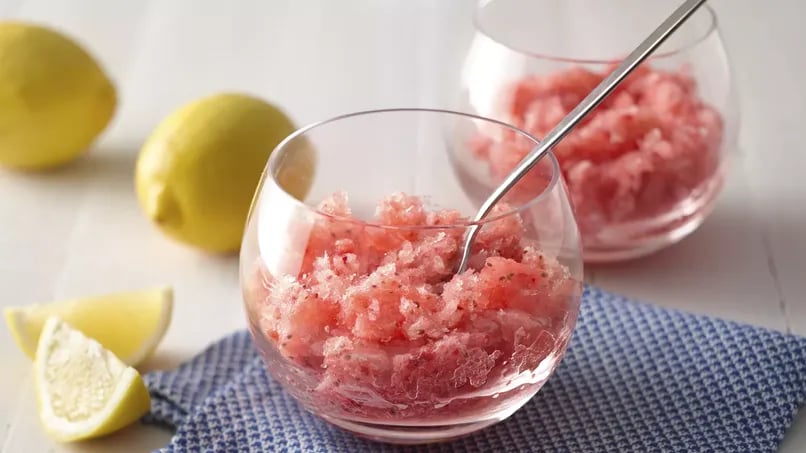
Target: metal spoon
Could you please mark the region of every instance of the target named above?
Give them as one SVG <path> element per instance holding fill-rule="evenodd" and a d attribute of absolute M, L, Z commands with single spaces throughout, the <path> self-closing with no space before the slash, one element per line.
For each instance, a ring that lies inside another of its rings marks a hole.
<path fill-rule="evenodd" d="M 561 140 L 584 118 L 596 107 L 641 63 L 650 55 L 699 8 L 707 0 L 687 0 L 679 7 L 632 52 L 617 66 L 615 70 L 598 85 L 544 137 L 537 147 L 529 153 L 495 190 L 482 205 L 474 218 L 474 223 L 468 230 L 465 236 L 461 260 L 456 273 L 465 272 L 470 257 L 472 244 L 481 226 L 478 222 L 488 215 L 496 203 L 550 150 Z"/>

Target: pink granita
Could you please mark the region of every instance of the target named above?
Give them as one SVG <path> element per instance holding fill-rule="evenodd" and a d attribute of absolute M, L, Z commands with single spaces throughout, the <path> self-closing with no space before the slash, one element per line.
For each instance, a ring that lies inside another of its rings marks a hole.
<path fill-rule="evenodd" d="M 718 111 L 699 98 L 695 79 L 684 70 L 676 71 L 663 70 L 644 65 L 635 72 L 554 149 L 562 170 L 583 237 L 610 225 L 653 218 L 668 212 L 717 175 L 720 149 L 723 138 L 723 120 Z M 609 73 L 610 69 L 599 73 L 578 66 L 547 75 L 532 75 L 522 78 L 506 89 L 501 118 L 537 137 L 544 136 Z M 470 145 L 477 157 L 487 161 L 493 178 L 500 181 L 532 149 L 528 142 L 509 138 L 493 140 L 475 137 Z M 535 174 L 523 179 L 514 190 L 510 199 L 526 198 L 541 192 L 547 182 L 547 177 Z"/>
<path fill-rule="evenodd" d="M 319 216 L 310 232 L 303 265 L 297 275 L 271 275 L 262 264 L 248 286 L 249 307 L 257 314 L 259 334 L 272 342 L 279 354 L 318 383 L 302 400 L 345 416 L 383 419 L 456 417 L 458 410 L 487 410 L 502 403 L 508 398 L 490 399 L 492 393 L 522 394 L 540 378 L 528 378 L 546 359 L 553 365 L 568 343 L 582 286 L 559 261 L 544 255 L 524 236 L 525 226 L 520 216 L 501 203 L 491 215 L 501 217 L 484 225 L 474 246 L 470 269 L 458 275 L 454 271 L 467 219 L 454 210 L 427 211 L 420 198 L 396 192 L 380 202 L 373 222 L 362 222 L 352 216 L 345 193 L 337 193 L 320 203 Z"/>

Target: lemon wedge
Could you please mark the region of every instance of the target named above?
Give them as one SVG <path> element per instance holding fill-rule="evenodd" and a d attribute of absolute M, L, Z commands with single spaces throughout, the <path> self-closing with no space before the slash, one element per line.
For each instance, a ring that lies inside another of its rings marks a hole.
<path fill-rule="evenodd" d="M 34 375 L 40 418 L 47 432 L 58 441 L 67 442 L 98 437 L 114 432 L 136 421 L 150 409 L 150 399 L 148 391 L 139 373 L 133 368 L 125 364 L 112 353 L 56 316 L 52 316 L 45 321 L 36 352 L 34 364 Z"/>
<path fill-rule="evenodd" d="M 30 358 L 34 358 L 39 337 L 46 320 L 52 315 L 56 315 L 87 336 L 97 341 L 128 365 L 136 366 L 149 357 L 163 337 L 170 323 L 173 304 L 173 291 L 170 286 L 136 291 L 114 293 L 78 299 L 74 299 L 29 306 L 8 307 L 5 311 L 6 321 L 17 344 Z"/>

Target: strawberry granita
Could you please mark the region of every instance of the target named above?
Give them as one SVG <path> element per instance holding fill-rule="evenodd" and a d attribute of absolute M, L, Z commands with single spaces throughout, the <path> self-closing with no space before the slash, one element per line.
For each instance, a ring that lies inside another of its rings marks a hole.
<path fill-rule="evenodd" d="M 599 233 L 626 223 L 650 220 L 671 212 L 698 195 L 713 180 L 719 177 L 720 149 L 723 139 L 723 121 L 718 111 L 699 98 L 694 78 L 684 71 L 660 70 L 645 65 L 635 70 L 615 91 L 554 149 L 567 185 L 585 246 L 596 245 Z M 502 99 L 500 119 L 519 127 L 539 138 L 545 135 L 591 91 L 611 71 L 595 72 L 579 66 L 556 73 L 524 77 L 508 87 Z M 500 182 L 531 149 L 530 143 L 512 136 L 494 139 L 478 136 L 471 145 L 475 155 L 488 162 L 493 179 Z M 541 175 L 530 175 L 515 188 L 513 195 L 534 193 L 547 183 Z M 673 227 L 675 219 L 671 219 L 667 227 Z"/>
<path fill-rule="evenodd" d="M 427 210 L 420 198 L 396 192 L 380 202 L 371 224 L 352 217 L 346 194 L 337 193 L 320 203 L 299 270 L 295 275 L 271 275 L 261 261 L 246 288 L 253 334 L 266 344 L 274 376 L 308 406 L 331 417 L 391 423 L 410 421 L 443 422 L 473 418 L 511 407 L 514 398 L 522 404 L 544 383 L 564 351 L 576 319 L 582 284 L 556 259 L 546 255 L 527 237 L 523 221 L 517 212 L 502 215 L 510 208 L 501 205 L 480 230 L 469 269 L 462 274 L 454 274 L 467 219 L 454 210 Z"/>

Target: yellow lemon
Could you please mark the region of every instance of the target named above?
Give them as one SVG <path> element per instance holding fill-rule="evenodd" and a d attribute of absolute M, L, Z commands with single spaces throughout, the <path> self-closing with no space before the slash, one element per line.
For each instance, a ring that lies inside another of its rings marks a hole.
<path fill-rule="evenodd" d="M 46 320 L 38 344 L 34 365 L 34 376 L 40 419 L 48 433 L 58 440 L 66 442 L 99 437 L 116 431 L 135 422 L 149 410 L 151 402 L 149 394 L 140 374 L 98 343 L 54 315 Z"/>
<path fill-rule="evenodd" d="M 33 359 L 46 319 L 57 316 L 86 335 L 99 342 L 126 363 L 135 366 L 150 356 L 164 336 L 170 323 L 173 305 L 173 291 L 171 287 L 157 288 L 114 293 L 26 306 L 10 307 L 5 309 L 6 320 L 13 337 L 24 353 Z"/>
<path fill-rule="evenodd" d="M 57 31 L 42 26 L 20 22 L 2 21 L 0 25 L 0 165 L 27 170 L 41 169 L 58 166 L 73 160 L 85 152 L 113 117 L 117 102 L 116 91 L 112 83 L 97 62 L 79 44 Z"/>
<path fill-rule="evenodd" d="M 296 129 L 294 124 L 280 109 L 260 99 L 248 95 L 235 93 L 222 93 L 200 99 L 182 107 L 173 113 L 158 126 L 141 149 L 137 162 L 135 180 L 139 202 L 146 216 L 171 238 L 209 252 L 218 253 L 236 252 L 239 248 L 252 199 L 268 159 L 275 146 Z M 298 185 L 291 189 L 292 195 L 303 197 L 310 184 L 310 179 L 294 175 Z M 309 176 L 314 163 L 306 160 Z"/>

